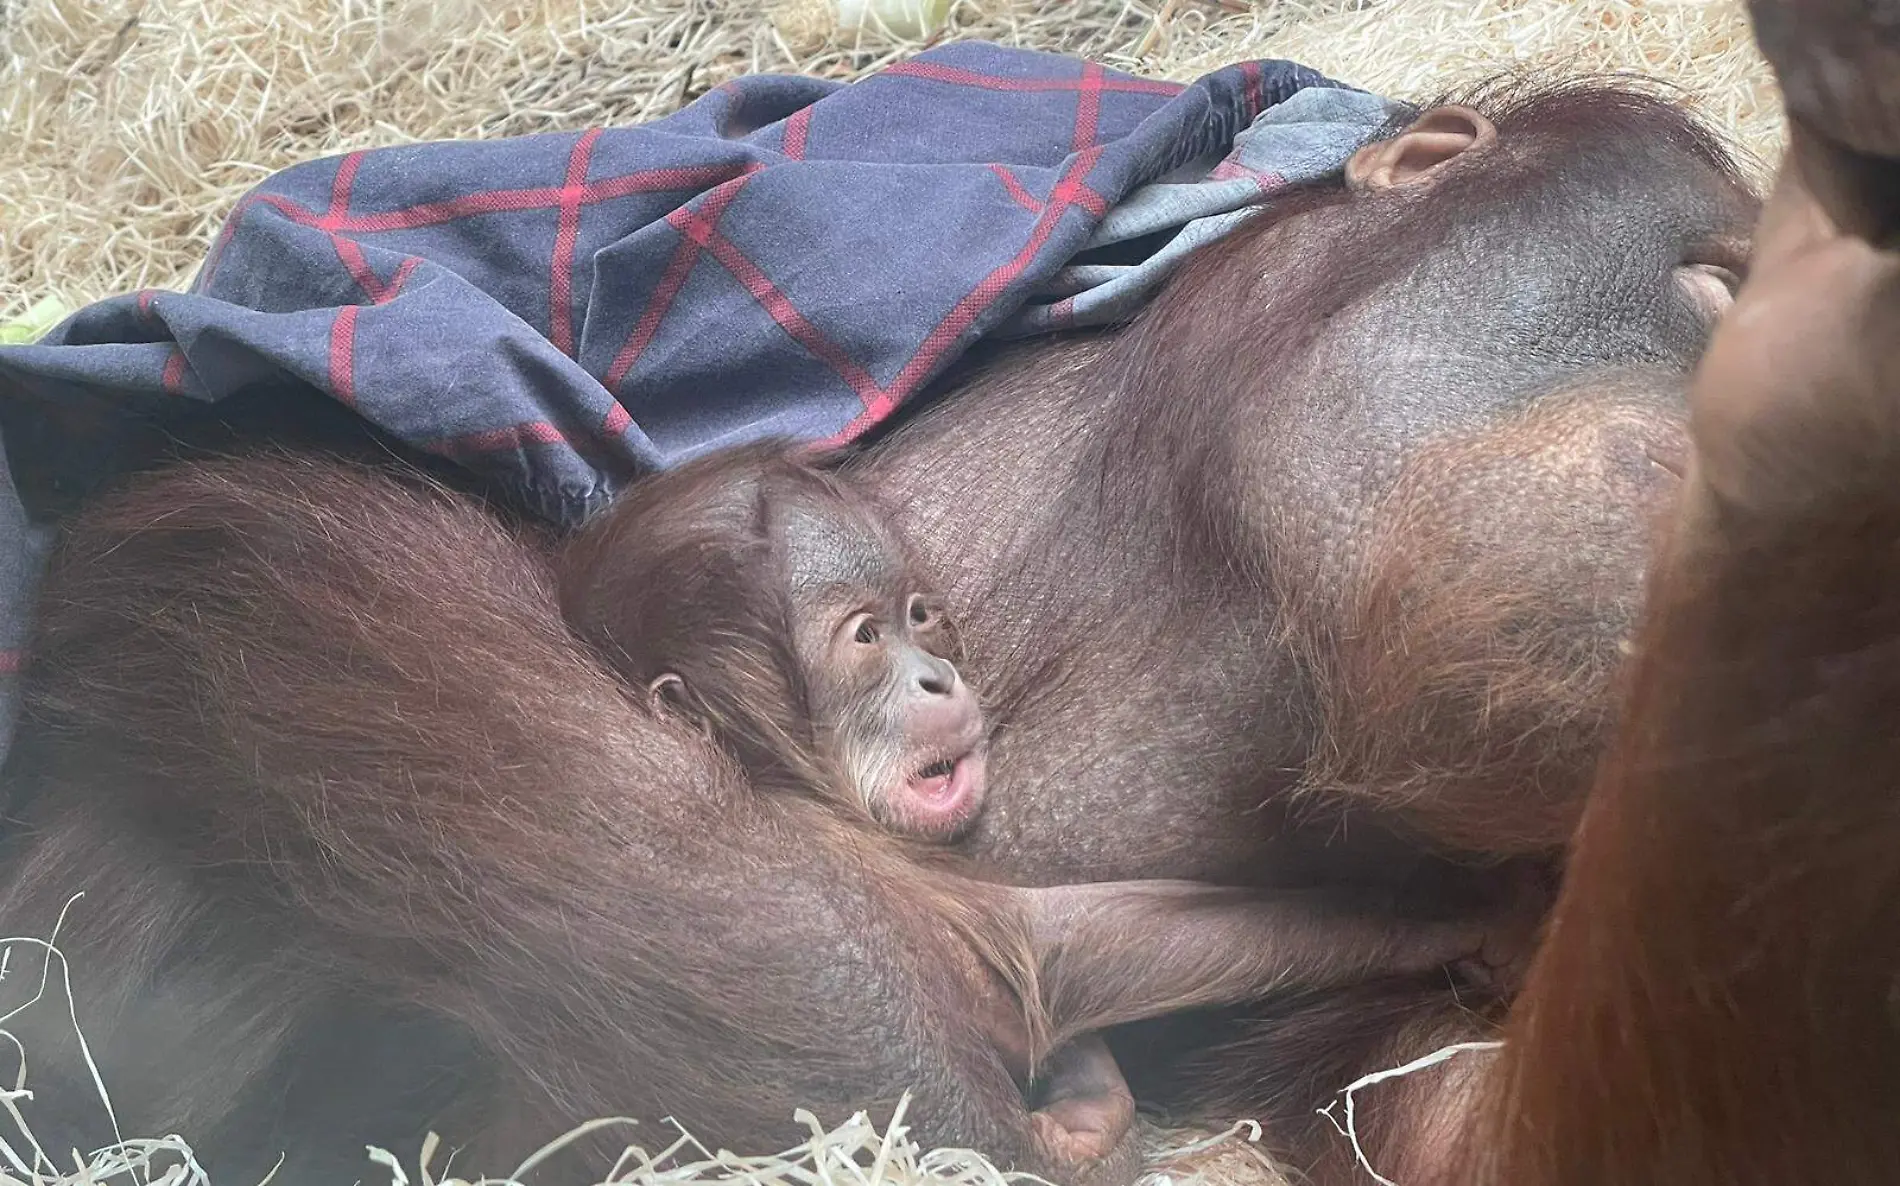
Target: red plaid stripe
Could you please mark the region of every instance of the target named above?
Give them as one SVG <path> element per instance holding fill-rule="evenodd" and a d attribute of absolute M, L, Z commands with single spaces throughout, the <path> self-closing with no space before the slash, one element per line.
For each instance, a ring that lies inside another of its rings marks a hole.
<path fill-rule="evenodd" d="M 1099 145 L 1077 155 L 1059 181 L 1026 242 L 1014 257 L 997 267 L 951 309 L 926 338 L 887 389 L 878 390 L 865 400 L 864 412 L 823 443 L 824 447 L 848 443 L 877 423 L 932 372 L 950 347 L 1031 263 L 1046 242 L 1062 216 L 1078 206 L 1099 217 L 1106 211 L 1106 202 L 1083 182 L 1102 152 Z"/>
<path fill-rule="evenodd" d="M 765 384 L 784 424 L 849 441 L 898 408 L 1088 235 L 1089 220 L 1183 149 L 1201 145 L 1282 89 L 1313 84 L 1312 72 L 1265 63 L 1219 72 L 1195 87 L 1128 77 L 1095 63 L 959 44 L 885 70 L 864 88 L 772 77 L 722 84 L 715 96 L 650 129 L 581 130 L 504 145 L 436 145 L 345 155 L 273 178 L 231 211 L 193 289 L 225 303 L 139 295 L 140 324 L 99 319 L 104 332 L 130 339 L 80 361 L 118 386 L 207 397 L 258 372 L 257 359 L 301 373 L 408 441 L 554 498 L 727 429 L 725 408 L 700 406 L 705 382 Z M 796 225 L 917 263 L 931 274 L 903 277 L 903 299 L 885 302 L 886 268 L 854 267 L 774 218 L 778 202 L 796 203 Z M 474 373 L 413 373 L 415 343 L 519 347 L 521 363 Z M 904 219 L 878 220 L 850 186 L 857 177 L 906 204 Z M 605 265 L 601 293 L 589 292 L 592 246 L 637 232 Z M 751 349 L 722 351 L 716 318 L 730 314 Z M 677 440 L 647 442 L 640 430 L 650 404 Z M 749 171 L 781 163 L 767 202 Z M 1042 307 L 1047 324 L 1074 317 L 1074 300 Z M 423 273 L 452 282 L 402 295 Z M 582 350 L 600 385 L 574 368 Z M 905 243 L 913 225 L 939 228 Z M 260 202 L 270 216 L 248 222 Z"/>
<path fill-rule="evenodd" d="M 1230 158 L 1223 161 L 1208 173 L 1209 179 L 1216 180 L 1244 179 L 1252 181 L 1262 193 L 1268 193 L 1286 186 L 1285 178 L 1277 173 L 1269 173 L 1250 168 Z"/>
<path fill-rule="evenodd" d="M 1257 114 L 1265 107 L 1264 80 L 1261 64 L 1256 60 L 1248 60 L 1240 64 L 1242 75 L 1245 80 L 1245 93 L 1246 101 L 1250 113 Z"/>
<path fill-rule="evenodd" d="M 794 112 L 785 122 L 781 152 L 790 160 L 804 160 L 812 108 L 804 107 Z"/>
<path fill-rule="evenodd" d="M 347 216 L 351 189 L 362 160 L 362 152 L 348 154 L 340 162 L 332 184 L 331 204 L 325 215 L 316 224 L 326 231 L 334 231 Z"/>
<path fill-rule="evenodd" d="M 166 394 L 176 396 L 185 394 L 185 373 L 187 361 L 182 351 L 174 346 L 168 356 L 161 375 L 161 385 Z"/>
<path fill-rule="evenodd" d="M 391 281 L 385 285 L 368 265 L 360 244 L 344 236 L 442 225 L 461 218 L 495 213 L 555 209 L 560 218 L 550 268 L 550 340 L 571 356 L 574 350 L 572 318 L 572 270 L 581 213 L 588 206 L 637 194 L 718 186 L 749 175 L 759 166 L 746 164 L 650 169 L 590 182 L 584 178 L 601 129 L 583 132 L 570 154 L 564 185 L 482 191 L 446 200 L 369 214 L 353 215 L 347 209 L 361 154 L 340 161 L 329 208 L 321 215 L 293 200 L 277 194 L 248 195 L 233 212 L 214 247 L 206 276 L 215 268 L 233 229 L 252 205 L 261 200 L 292 221 L 328 233 L 343 266 L 374 305 L 394 299 L 421 261 L 416 257 L 406 258 Z M 540 421 L 439 440 L 429 448 L 452 456 L 566 441 L 551 423 Z M 332 324 L 328 354 L 329 383 L 338 400 L 355 403 L 354 344 L 360 305 L 340 308 Z M 617 401 L 605 414 L 600 430 L 611 437 L 625 432 L 633 419 Z M 645 335 L 648 342 L 691 266 L 681 262 L 680 274 Z M 184 357 L 176 354 L 166 367 L 166 389 L 181 390 Z M 633 364 L 646 342 L 630 341 L 615 362 L 622 376 Z M 720 211 L 738 189 L 734 186 L 719 203 Z"/>
<path fill-rule="evenodd" d="M 339 309 L 332 326 L 329 353 L 329 365 L 332 387 L 338 399 L 353 407 L 355 402 L 354 373 L 354 352 L 355 326 L 361 305 L 348 305 Z M 388 284 L 382 284 L 364 262 L 363 270 L 371 284 L 358 281 L 369 293 L 373 304 L 380 305 L 396 298 L 421 262 L 421 258 L 412 256 L 404 259 Z"/>
<path fill-rule="evenodd" d="M 183 395 L 186 360 L 180 348 L 174 343 L 170 347 L 161 375 L 161 387 L 169 395 Z M 157 294 L 155 289 L 141 289 L 136 295 L 136 307 L 140 316 L 147 319 L 154 318 L 153 302 Z"/>
<path fill-rule="evenodd" d="M 343 216 L 329 221 L 293 200 L 277 194 L 253 194 L 240 201 L 213 251 L 222 244 L 244 212 L 257 201 L 265 202 L 295 222 L 327 231 L 356 234 L 370 234 L 435 226 L 468 217 L 556 209 L 571 199 L 575 207 L 585 207 L 637 194 L 706 189 L 757 167 L 748 163 L 652 169 L 586 183 L 572 190 L 564 185 L 480 191 L 454 198 L 374 213 Z"/>
<path fill-rule="evenodd" d="M 551 209 L 563 204 L 565 186 L 547 186 L 481 191 L 455 198 L 388 211 L 351 217 L 336 229 L 356 233 L 374 233 L 434 226 L 472 216 Z M 738 163 L 702 166 L 652 169 L 582 184 L 574 205 L 584 207 L 637 194 L 700 189 L 726 181 L 749 167 Z"/>
<path fill-rule="evenodd" d="M 432 451 L 448 457 L 520 448 L 531 444 L 564 444 L 567 438 L 552 424 L 545 421 L 535 421 L 502 428 L 471 433 L 436 441 L 427 446 Z"/>
<path fill-rule="evenodd" d="M 373 305 L 395 299 L 420 262 L 419 257 L 407 257 L 386 285 L 369 265 L 360 244 L 346 235 L 441 225 L 457 219 L 492 213 L 555 209 L 559 219 L 550 267 L 549 338 L 563 352 L 573 356 L 572 272 L 581 212 L 585 206 L 641 193 L 700 188 L 710 180 L 750 172 L 753 167 L 728 165 L 644 170 L 589 183 L 585 176 L 601 129 L 591 129 L 576 139 L 562 186 L 482 191 L 453 199 L 364 215 L 349 213 L 350 194 L 363 156 L 357 152 L 340 160 L 328 209 L 320 215 L 290 198 L 275 194 L 248 195 L 233 212 L 215 245 L 205 273 L 209 279 L 235 226 L 250 207 L 260 200 L 292 221 L 327 233 L 341 263 Z M 355 403 L 354 347 L 359 305 L 341 307 L 332 324 L 328 354 L 329 383 L 337 398 L 349 406 Z M 557 442 L 563 439 L 551 424 L 537 423 L 444 441 L 444 448 L 462 452 L 511 447 L 523 442 Z M 176 352 L 166 365 L 164 387 L 173 393 L 181 392 L 185 358 Z M 631 424 L 631 417 L 617 403 L 606 417 L 602 430 L 617 436 Z"/>
<path fill-rule="evenodd" d="M 989 168 L 1001 181 L 1010 197 L 1030 213 L 1041 213 L 1042 203 L 1026 190 L 1011 170 L 1004 166 L 993 164 Z"/>
<path fill-rule="evenodd" d="M 597 128 L 582 133 L 571 153 L 566 177 L 558 202 L 559 216 L 550 265 L 549 336 L 555 347 L 572 358 L 574 352 L 572 317 L 572 271 L 586 177 L 594 147 L 602 131 Z"/>
<path fill-rule="evenodd" d="M 355 405 L 354 362 L 355 323 L 361 306 L 347 305 L 339 309 L 332 323 L 328 354 L 330 383 L 331 389 L 337 399 L 349 406 Z"/>
<path fill-rule="evenodd" d="M 1034 260 L 1065 212 L 1079 207 L 1100 218 L 1107 203 L 1082 181 L 1101 154 L 1098 146 L 1076 155 L 1045 206 L 1022 250 L 979 282 L 934 328 L 888 387 L 881 384 L 840 346 L 809 321 L 790 300 L 736 245 L 719 232 L 718 223 L 747 178 L 740 178 L 709 193 L 697 208 L 681 207 L 666 217 L 683 238 L 635 327 L 609 368 L 603 383 L 615 393 L 654 338 L 701 253 L 712 255 L 789 335 L 841 378 L 862 401 L 864 411 L 824 445 L 846 443 L 880 420 L 917 387 L 956 341 Z M 564 440 L 551 424 L 538 422 L 443 441 L 443 449 L 459 453 L 518 447 L 524 443 L 552 443 Z M 625 409 L 616 404 L 603 428 L 614 435 L 626 430 Z M 1078 127 L 1086 117 L 1078 111 Z"/>
<path fill-rule="evenodd" d="M 1021 251 L 987 275 L 934 327 L 888 387 L 880 384 L 845 350 L 810 322 L 760 269 L 716 229 L 732 197 L 696 210 L 684 206 L 666 218 L 684 237 L 646 310 L 609 370 L 605 385 L 614 392 L 653 339 L 702 250 L 711 253 L 778 325 L 841 378 L 861 400 L 864 410 L 824 445 L 846 443 L 886 416 L 934 370 L 947 351 L 1032 263 L 1063 215 L 1077 206 L 1100 218 L 1106 211 L 1106 202 L 1082 181 L 1101 155 L 1096 141 L 1102 92 L 1110 89 L 1152 91 L 1156 88 L 1132 85 L 1131 80 L 1108 80 L 1099 64 L 1085 63 L 1082 78 L 1060 86 L 1038 85 L 1056 80 L 1005 80 L 923 63 L 906 63 L 921 77 L 1011 89 L 1077 91 L 1074 142 L 1079 150 L 1046 205 L 1037 203 L 1006 169 L 994 170 L 1013 198 L 1039 216 Z M 1181 87 L 1161 83 L 1160 93 L 1177 94 Z M 796 139 L 802 153 L 803 131 Z"/>
<path fill-rule="evenodd" d="M 681 241 L 628 339 L 617 353 L 604 378 L 604 384 L 610 393 L 618 393 L 621 384 L 650 344 L 704 250 L 701 243 L 674 223 L 675 229 L 681 231 Z M 729 181 L 707 193 L 701 202 L 700 215 L 715 227 L 740 190 L 749 179 L 749 175 Z"/>
<path fill-rule="evenodd" d="M 1072 141 L 1072 151 L 1079 152 L 1094 146 L 1097 136 L 1102 92 L 1105 84 L 1103 68 L 1094 62 L 1085 62 L 1078 95 L 1075 128 Z"/>
<path fill-rule="evenodd" d="M 875 379 L 816 326 L 812 324 L 749 258 L 717 231 L 713 221 L 685 206 L 667 216 L 667 221 L 713 255 L 780 327 L 815 357 L 826 363 L 868 406 L 880 393 Z"/>

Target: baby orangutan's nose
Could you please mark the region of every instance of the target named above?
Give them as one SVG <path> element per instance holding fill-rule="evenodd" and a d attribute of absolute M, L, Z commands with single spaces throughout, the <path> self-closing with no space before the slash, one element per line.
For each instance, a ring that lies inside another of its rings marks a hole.
<path fill-rule="evenodd" d="M 924 695 L 956 699 L 967 698 L 969 694 L 954 665 L 942 658 L 920 651 L 916 655 L 917 685 Z"/>
<path fill-rule="evenodd" d="M 911 745 L 939 748 L 961 753 L 977 743 L 982 730 L 982 711 L 976 695 L 950 661 L 918 649 L 911 658 L 907 675 L 911 682 L 906 708 L 908 739 Z"/>

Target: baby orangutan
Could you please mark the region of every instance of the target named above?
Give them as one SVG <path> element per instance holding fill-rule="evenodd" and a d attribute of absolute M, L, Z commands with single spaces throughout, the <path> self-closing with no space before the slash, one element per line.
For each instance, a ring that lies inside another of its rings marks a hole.
<path fill-rule="evenodd" d="M 958 672 L 954 628 L 906 545 L 864 496 L 800 459 L 795 446 L 767 443 L 720 451 L 643 480 L 574 537 L 556 561 L 562 610 L 571 627 L 627 681 L 645 689 L 657 706 L 694 719 L 766 789 L 835 789 L 844 806 L 892 832 L 933 843 L 953 840 L 978 816 L 985 798 L 984 721 L 976 695 Z"/>

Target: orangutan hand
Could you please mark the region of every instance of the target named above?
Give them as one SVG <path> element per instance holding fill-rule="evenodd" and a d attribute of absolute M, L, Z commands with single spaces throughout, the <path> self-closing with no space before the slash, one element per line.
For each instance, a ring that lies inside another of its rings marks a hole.
<path fill-rule="evenodd" d="M 1774 70 L 1789 117 L 1840 146 L 1872 156 L 1900 157 L 1900 0 L 1748 0 L 1757 44 Z"/>
<path fill-rule="evenodd" d="M 1086 1034 L 1054 1052 L 1044 1068 L 1044 1084 L 1032 1120 L 1038 1140 L 1049 1157 L 1058 1164 L 1077 1164 L 1127 1158 L 1134 1153 L 1135 1103 L 1114 1057 L 1099 1034 Z"/>
<path fill-rule="evenodd" d="M 1785 166 L 1760 221 L 1750 273 L 1703 360 L 1690 395 L 1695 454 L 1692 496 L 1712 498 L 1714 510 L 1745 516 L 1833 516 L 1865 503 L 1869 481 L 1900 485 L 1900 255 L 1841 232 L 1816 200 L 1796 165 Z"/>

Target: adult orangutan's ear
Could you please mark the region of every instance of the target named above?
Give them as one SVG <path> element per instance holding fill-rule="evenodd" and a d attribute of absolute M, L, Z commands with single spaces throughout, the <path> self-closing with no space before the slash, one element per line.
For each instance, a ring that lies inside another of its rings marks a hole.
<path fill-rule="evenodd" d="M 1430 182 L 1443 167 L 1467 151 L 1496 143 L 1497 129 L 1483 114 L 1465 106 L 1444 106 L 1428 110 L 1399 135 L 1361 147 L 1347 162 L 1345 173 L 1348 186 L 1355 190 L 1387 189 Z"/>

